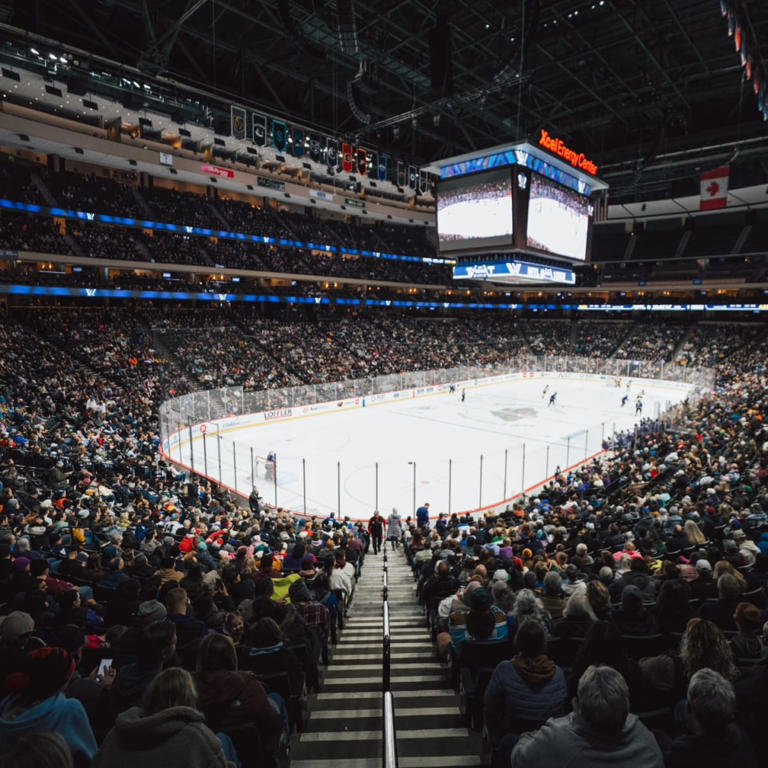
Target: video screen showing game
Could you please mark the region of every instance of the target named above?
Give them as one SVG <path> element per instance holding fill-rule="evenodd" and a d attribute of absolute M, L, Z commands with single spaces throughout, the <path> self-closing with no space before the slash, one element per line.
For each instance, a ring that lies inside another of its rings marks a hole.
<path fill-rule="evenodd" d="M 531 174 L 526 237 L 527 247 L 584 262 L 586 258 L 589 224 L 589 199 L 538 174 Z"/>
<path fill-rule="evenodd" d="M 512 244 L 513 230 L 513 198 L 511 174 L 509 168 L 440 182 L 438 186 L 437 203 L 437 227 L 440 251 L 494 247 Z"/>

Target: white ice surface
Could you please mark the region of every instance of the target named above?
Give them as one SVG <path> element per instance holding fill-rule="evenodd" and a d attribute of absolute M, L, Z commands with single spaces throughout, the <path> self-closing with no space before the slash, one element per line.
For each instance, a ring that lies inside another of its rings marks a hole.
<path fill-rule="evenodd" d="M 652 385 L 632 383 L 627 404 L 621 407 L 626 381 L 619 390 L 610 382 L 574 378 L 541 377 L 466 389 L 466 402 L 460 402 L 460 391 L 378 404 L 360 409 L 319 414 L 282 422 L 260 422 L 252 428 L 241 428 L 221 436 L 221 481 L 248 495 L 251 488 L 251 448 L 255 456 L 277 455 L 277 504 L 303 513 L 304 509 L 302 458 L 306 468 L 306 514 L 326 516 L 332 512 L 356 518 L 369 518 L 377 504 L 376 463 L 378 467 L 378 508 L 386 515 L 396 506 L 405 518 L 414 511 L 414 464 L 416 506 L 429 501 L 431 513 L 467 511 L 499 502 L 539 483 L 554 472 L 556 466 L 570 466 L 601 450 L 602 437 L 635 427 L 634 398 L 644 387 L 643 414 L 652 417 L 685 397 L 684 389 L 661 382 Z M 264 465 L 257 462 L 253 474 L 256 486 L 267 503 L 275 503 L 275 486 L 265 475 Z M 207 475 L 219 477 L 215 435 L 207 435 Z M 201 471 L 204 461 L 202 439 L 194 439 L 195 465 Z M 547 406 L 550 392 L 557 391 L 557 405 Z M 237 473 L 235 478 L 233 452 L 237 451 Z M 548 395 L 542 399 L 542 389 L 549 384 Z"/>

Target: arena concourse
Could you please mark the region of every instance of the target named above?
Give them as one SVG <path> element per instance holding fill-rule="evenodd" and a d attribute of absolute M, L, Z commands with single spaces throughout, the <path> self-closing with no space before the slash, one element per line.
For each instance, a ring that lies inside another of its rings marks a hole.
<path fill-rule="evenodd" d="M 768 14 L 758 3 L 574 0 L 383 5 L 372 0 L 243 3 L 41 2 L 2 5 L 0 119 L 0 768 L 693 768 L 756 768 L 768 764 L 762 730 L 768 720 L 768 233 L 765 66 Z M 544 268 L 573 269 L 573 282 L 499 280 L 492 268 L 524 256 Z M 440 210 L 459 217 L 439 235 L 440 159 L 451 181 Z M 453 278 L 463 259 L 483 256 L 484 277 Z M 461 175 L 492 168 L 495 175 L 462 188 Z"/>

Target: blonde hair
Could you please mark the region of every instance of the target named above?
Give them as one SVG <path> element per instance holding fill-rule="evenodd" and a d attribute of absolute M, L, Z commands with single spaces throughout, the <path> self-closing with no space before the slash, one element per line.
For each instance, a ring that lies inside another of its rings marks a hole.
<path fill-rule="evenodd" d="M 700 546 L 706 543 L 707 540 L 697 524 L 694 520 L 688 519 L 684 525 L 684 532 L 691 546 Z"/>

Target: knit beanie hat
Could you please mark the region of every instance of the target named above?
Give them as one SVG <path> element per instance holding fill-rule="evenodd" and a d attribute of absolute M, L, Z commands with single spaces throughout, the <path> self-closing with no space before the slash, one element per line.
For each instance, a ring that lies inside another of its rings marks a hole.
<path fill-rule="evenodd" d="M 62 690 L 69 681 L 76 668 L 75 662 L 71 654 L 62 648 L 54 647 L 44 647 L 26 654 L 21 664 L 21 669 L 8 675 L 5 680 L 5 687 L 12 694 L 21 695 L 30 700 L 39 700 L 46 699 Z"/>

